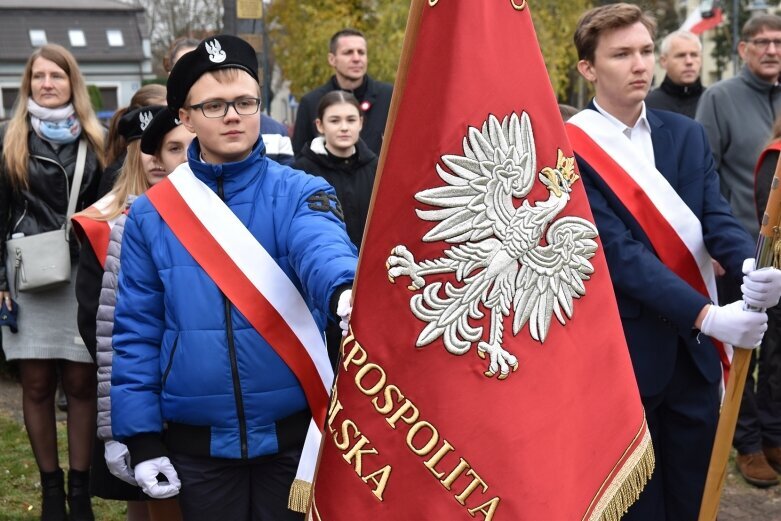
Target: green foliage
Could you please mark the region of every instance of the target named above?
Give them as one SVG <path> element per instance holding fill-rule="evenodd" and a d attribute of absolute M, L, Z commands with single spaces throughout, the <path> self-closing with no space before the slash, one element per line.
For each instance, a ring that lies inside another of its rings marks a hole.
<path fill-rule="evenodd" d="M 267 10 L 270 37 L 275 58 L 285 78 L 291 81 L 291 90 L 294 95 L 300 96 L 323 83 L 331 76 L 332 71 L 327 62 L 329 40 L 334 33 L 346 27 L 356 28 L 366 34 L 369 54 L 369 74 L 376 79 L 390 82 L 394 81 L 400 55 L 409 4 L 408 0 L 324 0 L 314 3 L 289 0 L 272 0 Z"/>
<path fill-rule="evenodd" d="M 371 43 L 370 58 L 370 72 L 372 76 L 382 81 L 393 82 L 397 73 L 409 10 L 409 0 L 386 0 L 379 3 L 377 11 L 377 24 L 367 31 L 367 37 Z"/>
<path fill-rule="evenodd" d="M 95 85 L 89 84 L 87 88 L 91 104 L 94 111 L 96 112 L 103 109 L 103 103 L 101 95 L 99 88 Z"/>
<path fill-rule="evenodd" d="M 734 27 L 734 19 L 731 6 L 724 11 L 728 22 L 715 29 L 714 38 L 713 36 L 714 46 L 710 56 L 715 60 L 716 65 L 717 79 L 721 79 L 728 66 L 732 63 L 733 51 L 738 43 L 734 41 L 733 35 Z M 750 16 L 750 12 L 746 8 L 746 2 L 741 2 L 741 8 L 738 14 L 738 35 L 740 34 L 740 30 Z"/>
<path fill-rule="evenodd" d="M 575 68 L 577 61 L 577 55 L 573 42 L 573 37 L 576 24 L 583 12 L 593 6 L 593 0 L 571 0 L 564 2 L 557 0 L 537 0 L 530 4 L 532 16 L 538 40 L 554 91 L 559 100 L 566 100 L 572 89 L 572 84 L 577 75 Z"/>
<path fill-rule="evenodd" d="M 716 78 L 721 79 L 723 74 L 731 60 L 732 48 L 732 34 L 731 23 L 716 28 L 714 33 L 713 40 L 714 45 L 710 55 L 714 60 L 716 68 Z"/>

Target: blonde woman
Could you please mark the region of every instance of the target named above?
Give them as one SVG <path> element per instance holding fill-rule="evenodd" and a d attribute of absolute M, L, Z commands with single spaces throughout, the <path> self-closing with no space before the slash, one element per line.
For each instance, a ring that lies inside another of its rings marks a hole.
<path fill-rule="evenodd" d="M 87 155 L 76 208 L 85 208 L 94 201 L 104 162 L 104 132 L 91 108 L 86 87 L 74 57 L 62 46 L 49 44 L 37 49 L 27 61 L 12 119 L 0 129 L 0 279 L 0 298 L 13 307 L 6 270 L 6 240 L 13 235 L 22 234 L 29 236 L 61 228 L 65 223 L 70 187 L 74 177 L 79 140 L 87 143 Z M 64 479 L 58 458 L 54 404 L 58 367 L 69 405 L 67 426 L 69 446 L 68 501 L 71 521 L 89 521 L 93 519 L 88 490 L 90 460 L 96 413 L 95 367 L 92 357 L 78 337 L 75 325 L 76 311 L 73 285 L 68 284 L 46 291 L 14 295 L 20 305 L 19 334 L 4 335 L 3 348 L 7 359 L 20 361 L 24 419 L 32 450 L 41 475 L 42 493 L 42 521 L 66 520 Z M 77 253 L 76 240 L 71 240 L 73 258 Z"/>

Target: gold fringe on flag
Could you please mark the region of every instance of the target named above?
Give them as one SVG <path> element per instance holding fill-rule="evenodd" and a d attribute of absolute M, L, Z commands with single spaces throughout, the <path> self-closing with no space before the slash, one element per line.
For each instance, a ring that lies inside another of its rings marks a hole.
<path fill-rule="evenodd" d="M 591 521 L 619 521 L 629 508 L 637 499 L 653 473 L 655 465 L 655 458 L 649 430 L 644 421 L 642 439 L 635 450 L 626 460 L 621 469 L 617 471 L 604 494 L 600 498 L 596 506 L 587 520 Z"/>
<path fill-rule="evenodd" d="M 312 484 L 306 481 L 298 479 L 295 479 L 292 484 L 290 491 L 288 502 L 288 509 L 301 513 L 306 513 L 309 507 L 312 490 Z"/>

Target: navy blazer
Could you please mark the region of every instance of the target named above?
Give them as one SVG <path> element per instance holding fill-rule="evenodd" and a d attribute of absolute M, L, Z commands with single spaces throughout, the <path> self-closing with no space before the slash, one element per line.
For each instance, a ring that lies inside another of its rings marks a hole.
<path fill-rule="evenodd" d="M 661 392 L 671 378 L 679 344 L 687 350 L 702 375 L 710 382 L 716 382 L 722 375 L 717 351 L 711 340 L 693 329 L 697 315 L 710 300 L 681 279 L 660 261 L 648 238 L 635 219 L 593 168 L 576 154 L 578 164 L 603 247 L 618 303 L 619 310 L 641 396 L 652 396 Z M 647 117 L 650 124 L 656 167 L 702 223 L 704 242 L 708 251 L 725 269 L 728 276 L 740 280 L 743 259 L 754 256 L 754 242 L 734 217 L 726 200 L 722 197 L 714 161 L 703 127 L 692 119 L 670 112 L 647 109 Z M 592 102 L 588 108 L 596 111 Z"/>

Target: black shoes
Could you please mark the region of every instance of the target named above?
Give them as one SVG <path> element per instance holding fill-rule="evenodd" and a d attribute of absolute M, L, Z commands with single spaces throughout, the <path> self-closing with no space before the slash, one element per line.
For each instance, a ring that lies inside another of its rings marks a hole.
<path fill-rule="evenodd" d="M 68 497 L 69 521 L 96 521 L 91 506 L 91 500 L 89 492 L 89 470 L 83 471 L 69 470 L 68 477 Z"/>
<path fill-rule="evenodd" d="M 68 521 L 65 506 L 66 499 L 64 487 L 64 475 L 62 469 L 57 469 L 56 471 L 46 473 L 40 472 L 42 493 L 42 510 L 41 521 Z"/>

